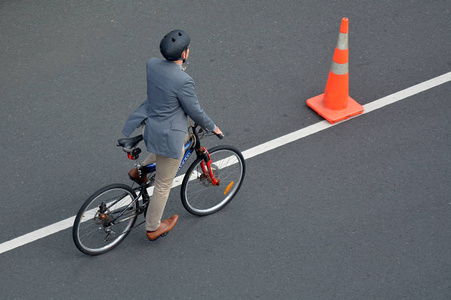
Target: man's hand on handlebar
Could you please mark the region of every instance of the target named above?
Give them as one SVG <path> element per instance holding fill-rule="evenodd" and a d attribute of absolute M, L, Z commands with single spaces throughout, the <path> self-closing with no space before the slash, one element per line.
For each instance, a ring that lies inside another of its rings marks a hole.
<path fill-rule="evenodd" d="M 224 136 L 222 132 L 217 125 L 215 129 L 213 132 L 215 134 L 216 134 L 221 140 Z"/>

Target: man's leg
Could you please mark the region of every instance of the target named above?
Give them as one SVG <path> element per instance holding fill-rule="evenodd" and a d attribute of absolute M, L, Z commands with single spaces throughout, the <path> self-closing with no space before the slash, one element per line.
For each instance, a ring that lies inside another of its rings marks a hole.
<path fill-rule="evenodd" d="M 155 181 L 153 194 L 147 210 L 146 223 L 146 231 L 154 231 L 158 229 L 160 225 L 161 218 L 163 214 L 173 181 L 184 154 L 183 151 L 179 159 L 175 159 L 162 156 L 156 154 L 156 168 L 157 168 Z"/>

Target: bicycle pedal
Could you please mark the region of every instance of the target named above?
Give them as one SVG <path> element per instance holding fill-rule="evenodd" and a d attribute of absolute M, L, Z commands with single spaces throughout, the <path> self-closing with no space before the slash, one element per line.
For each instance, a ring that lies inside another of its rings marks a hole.
<path fill-rule="evenodd" d="M 162 234 L 161 233 L 160 237 L 166 237 L 164 236 L 168 235 L 169 232 L 166 232 Z"/>

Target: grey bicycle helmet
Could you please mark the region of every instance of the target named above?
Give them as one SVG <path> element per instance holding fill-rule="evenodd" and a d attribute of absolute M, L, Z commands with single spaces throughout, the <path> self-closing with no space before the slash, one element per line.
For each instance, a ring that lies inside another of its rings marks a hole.
<path fill-rule="evenodd" d="M 190 38 L 188 34 L 181 30 L 174 30 L 164 36 L 160 43 L 160 51 L 163 56 L 168 60 L 173 61 L 180 59 L 182 54 L 188 47 L 190 43 Z"/>

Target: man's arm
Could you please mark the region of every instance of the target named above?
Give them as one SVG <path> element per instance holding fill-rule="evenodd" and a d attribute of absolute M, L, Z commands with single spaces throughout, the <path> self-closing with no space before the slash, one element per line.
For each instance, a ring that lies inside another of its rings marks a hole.
<path fill-rule="evenodd" d="M 216 133 L 215 130 L 219 129 L 203 110 L 200 105 L 196 96 L 194 88 L 194 82 L 190 77 L 182 86 L 178 94 L 179 101 L 184 110 L 192 120 L 203 128 Z"/>

